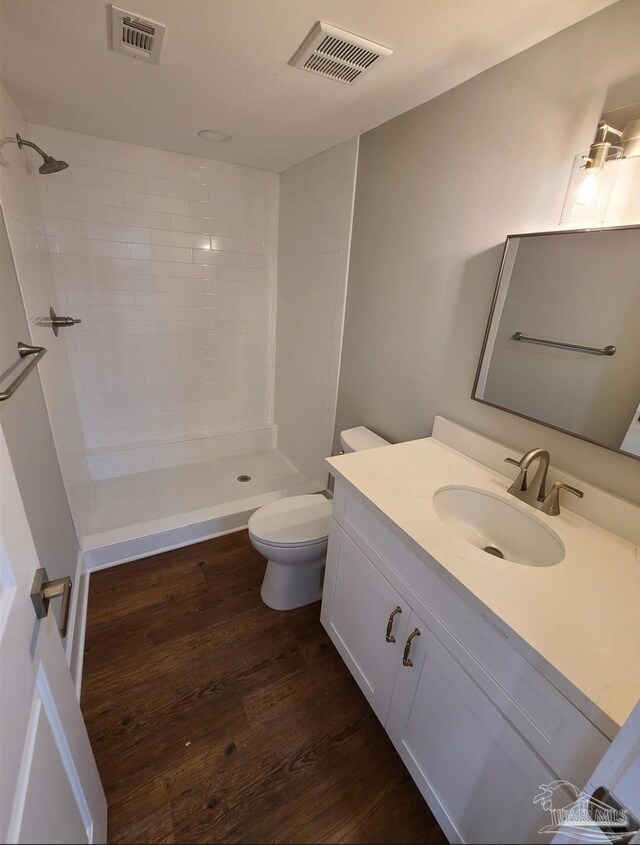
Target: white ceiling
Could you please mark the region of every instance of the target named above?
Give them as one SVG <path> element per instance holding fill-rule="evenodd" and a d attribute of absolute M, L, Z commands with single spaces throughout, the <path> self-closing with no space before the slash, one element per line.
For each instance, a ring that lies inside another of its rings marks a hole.
<path fill-rule="evenodd" d="M 610 0 L 384 0 L 120 0 L 120 6 L 168 25 L 159 65 L 148 65 L 107 50 L 107 4 L 102 0 L 1 0 L 1 52 L 3 81 L 27 120 L 104 137 L 280 171 L 337 143 L 373 127 L 433 97 L 614 2 Z M 318 18 L 391 47 L 395 53 L 351 87 L 288 66 L 287 61 Z M 212 127 L 233 133 L 233 141 L 215 145 L 198 138 L 197 131 Z"/>

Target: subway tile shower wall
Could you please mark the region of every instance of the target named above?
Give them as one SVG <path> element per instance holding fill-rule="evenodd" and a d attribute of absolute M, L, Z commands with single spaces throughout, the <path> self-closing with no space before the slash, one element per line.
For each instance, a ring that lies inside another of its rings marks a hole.
<path fill-rule="evenodd" d="M 97 479 L 224 453 L 270 447 L 274 444 L 273 416 L 275 313 L 279 178 L 275 173 L 38 126 L 30 128 L 36 142 L 69 162 L 69 169 L 38 180 L 46 232 L 60 308 L 83 321 L 65 333 L 92 477 Z"/>
<path fill-rule="evenodd" d="M 39 318 L 47 314 L 51 305 L 60 313 L 47 243 L 37 184 L 45 178 L 37 173 L 39 157 L 30 150 L 18 151 L 17 147 L 5 146 L 0 169 L 0 197 L 24 305 L 29 323 L 30 335 L 19 339 L 47 348 L 48 352 L 37 367 L 47 407 L 61 470 L 74 518 L 77 513 L 78 491 L 85 488 L 90 480 L 85 452 L 82 428 L 78 413 L 67 350 L 64 343 L 54 343 L 50 327 L 42 324 Z M 0 138 L 13 138 L 17 133 L 29 139 L 31 127 L 24 122 L 16 106 L 0 82 Z"/>

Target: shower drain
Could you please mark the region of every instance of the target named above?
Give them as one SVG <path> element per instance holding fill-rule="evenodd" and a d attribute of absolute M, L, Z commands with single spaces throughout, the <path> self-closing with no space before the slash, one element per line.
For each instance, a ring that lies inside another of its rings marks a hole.
<path fill-rule="evenodd" d="M 489 545 L 484 547 L 483 550 L 489 554 L 501 559 L 505 558 L 503 552 L 498 548 L 494 546 Z"/>
<path fill-rule="evenodd" d="M 242 474 L 237 477 L 237 481 L 240 482 L 247 482 L 251 480 L 251 476 L 246 474 Z"/>

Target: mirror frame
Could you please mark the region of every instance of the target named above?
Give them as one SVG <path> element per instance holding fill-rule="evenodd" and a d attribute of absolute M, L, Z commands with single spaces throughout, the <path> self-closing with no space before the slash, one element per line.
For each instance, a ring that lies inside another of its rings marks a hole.
<path fill-rule="evenodd" d="M 522 418 L 601 447 L 613 452 L 640 461 L 640 455 L 635 454 L 593 439 L 576 432 L 530 416 L 504 406 L 479 398 L 476 394 L 481 372 L 483 361 L 496 308 L 509 246 L 511 240 L 524 238 L 557 235 L 566 235 L 591 233 L 598 234 L 612 231 L 631 230 L 640 230 L 640 225 L 627 225 L 623 226 L 598 227 L 578 229 L 564 229 L 508 235 L 505 241 L 490 310 L 484 335 L 472 390 L 471 399 Z"/>

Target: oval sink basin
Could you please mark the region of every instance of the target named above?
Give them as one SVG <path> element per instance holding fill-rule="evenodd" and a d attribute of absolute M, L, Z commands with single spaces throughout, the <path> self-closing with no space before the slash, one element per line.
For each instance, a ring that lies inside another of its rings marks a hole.
<path fill-rule="evenodd" d="M 551 566 L 559 563 L 565 556 L 564 545 L 558 536 L 538 519 L 525 513 L 519 508 L 491 493 L 474 488 L 461 486 L 449 486 L 437 490 L 433 499 L 435 511 L 442 521 L 460 536 L 474 546 L 496 557 L 520 564 L 532 566 Z"/>

